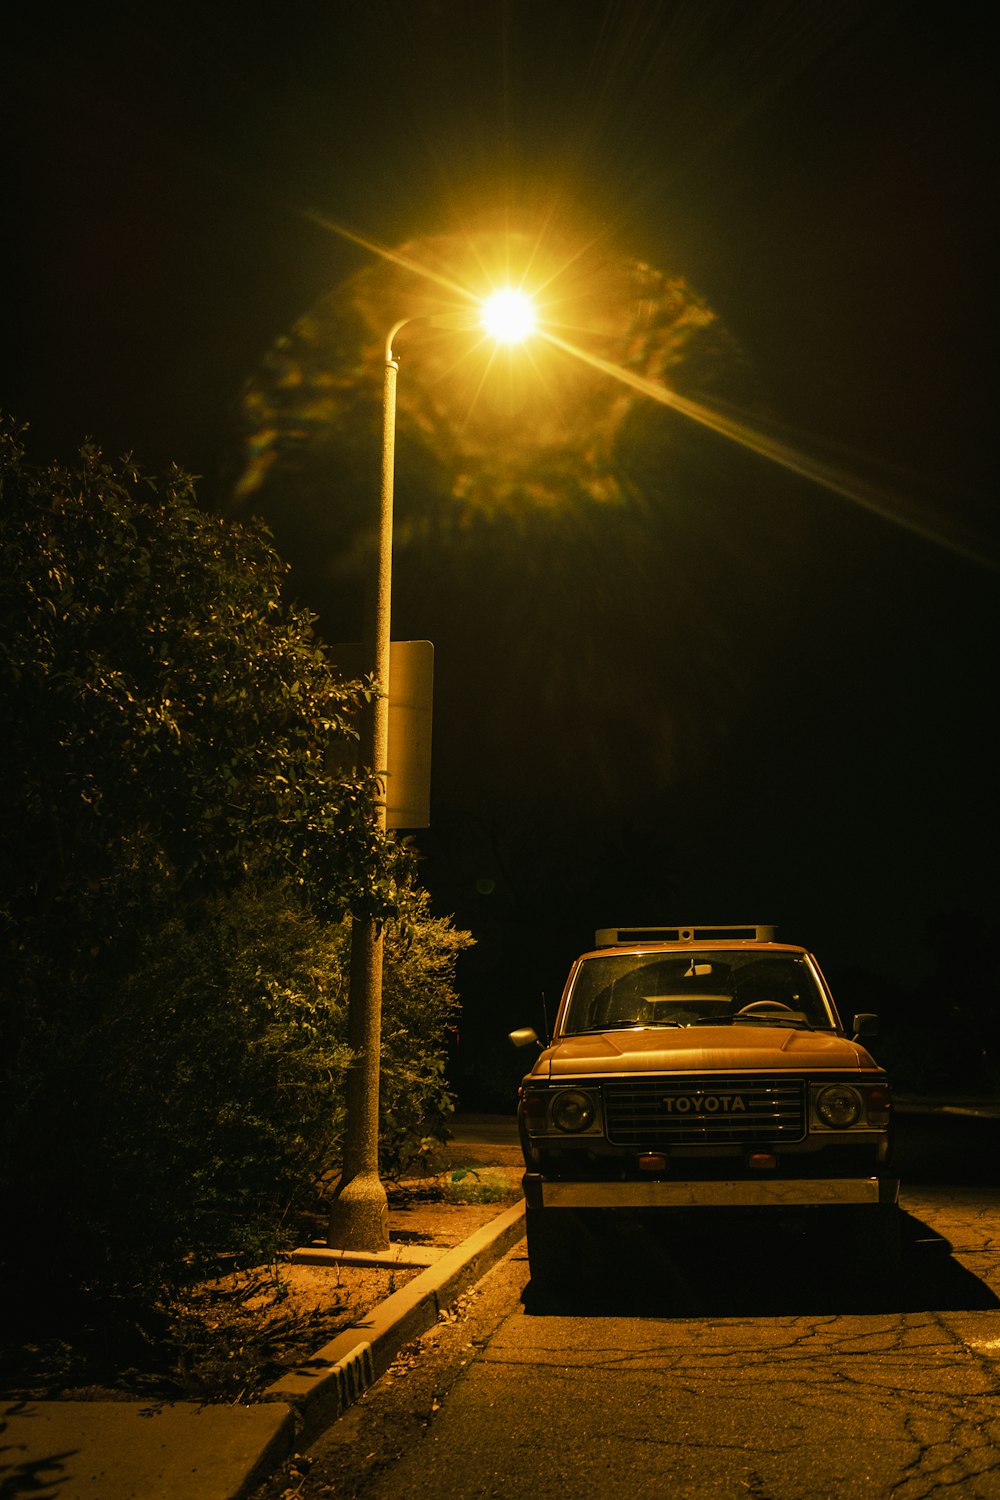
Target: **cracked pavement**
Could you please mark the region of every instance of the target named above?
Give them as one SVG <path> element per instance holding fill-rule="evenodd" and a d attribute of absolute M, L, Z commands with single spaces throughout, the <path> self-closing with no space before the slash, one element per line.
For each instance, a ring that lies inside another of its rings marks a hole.
<path fill-rule="evenodd" d="M 906 1252 L 900 1276 L 881 1286 L 869 1267 L 806 1234 L 792 1231 L 745 1234 L 720 1220 L 668 1243 L 644 1234 L 624 1239 L 613 1284 L 590 1298 L 543 1299 L 531 1288 L 524 1243 L 510 1252 L 451 1316 L 406 1350 L 391 1371 L 305 1455 L 258 1493 L 257 1499 L 331 1497 L 341 1500 L 464 1500 L 576 1492 L 692 1500 L 789 1500 L 953 1497 L 1000 1500 L 1000 1191 L 993 1166 L 949 1187 L 923 1181 L 904 1191 Z"/>

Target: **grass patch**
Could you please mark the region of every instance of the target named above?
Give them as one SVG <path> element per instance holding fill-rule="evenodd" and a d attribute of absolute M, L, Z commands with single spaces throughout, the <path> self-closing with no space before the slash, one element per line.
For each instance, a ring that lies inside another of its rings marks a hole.
<path fill-rule="evenodd" d="M 511 1202 L 520 1196 L 519 1190 L 512 1185 L 508 1172 L 503 1167 L 490 1167 L 476 1168 L 461 1167 L 455 1169 L 443 1182 L 445 1201 L 470 1204 Z"/>

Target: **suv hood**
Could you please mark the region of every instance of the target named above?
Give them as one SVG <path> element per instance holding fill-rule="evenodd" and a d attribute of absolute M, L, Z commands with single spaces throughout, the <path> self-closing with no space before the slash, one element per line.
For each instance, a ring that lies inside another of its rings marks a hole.
<path fill-rule="evenodd" d="M 878 1069 L 870 1054 L 858 1044 L 835 1033 L 740 1025 L 675 1029 L 653 1028 L 585 1034 L 557 1041 L 539 1056 L 531 1072 L 535 1078 L 627 1073 L 771 1071 L 815 1069 Z"/>

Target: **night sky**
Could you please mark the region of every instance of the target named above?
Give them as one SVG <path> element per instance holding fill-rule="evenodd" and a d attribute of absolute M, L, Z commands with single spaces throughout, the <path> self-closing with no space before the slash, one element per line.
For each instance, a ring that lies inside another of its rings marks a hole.
<path fill-rule="evenodd" d="M 400 410 L 396 635 L 436 642 L 433 827 L 416 838 L 434 898 L 481 937 L 467 982 L 514 1024 L 600 925 L 645 921 L 771 921 L 835 970 L 865 969 L 889 985 L 923 975 L 946 913 L 963 912 L 994 930 L 998 906 L 995 713 L 1000 546 L 990 425 L 995 287 L 986 252 L 997 138 L 986 11 L 888 0 L 377 0 L 187 8 L 140 1 L 124 9 L 89 5 L 51 20 L 7 18 L 0 68 L 3 95 L 5 332 L 0 407 L 29 423 L 35 456 L 69 455 L 86 435 L 155 469 L 175 460 L 199 476 L 205 504 L 240 513 L 233 489 L 246 459 L 243 393 L 305 318 L 392 248 L 444 236 L 458 245 L 503 225 L 542 262 L 555 246 L 679 278 L 725 331 L 727 355 L 675 371 L 683 387 L 834 478 L 827 486 L 639 398 L 617 426 L 613 447 L 627 497 L 427 520 L 448 464 L 447 442 L 428 460 Z M 332 640 L 358 635 L 358 580 L 351 570 L 369 420 L 363 415 L 274 472 L 248 507 L 263 510 L 292 566 L 290 586 Z M 428 375 L 415 339 L 399 376 L 412 393 Z M 505 417 L 522 437 L 535 412 L 529 400 Z M 329 475 L 330 516 L 316 519 L 318 474 Z M 559 423 L 559 374 L 546 385 L 547 421 Z"/>

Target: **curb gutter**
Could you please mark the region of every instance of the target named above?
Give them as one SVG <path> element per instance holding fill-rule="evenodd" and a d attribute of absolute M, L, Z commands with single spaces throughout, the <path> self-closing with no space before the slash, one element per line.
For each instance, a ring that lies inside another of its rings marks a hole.
<path fill-rule="evenodd" d="M 284 1375 L 263 1393 L 263 1400 L 287 1403 L 297 1416 L 296 1442 L 306 1445 L 335 1420 L 385 1372 L 403 1345 L 426 1331 L 459 1295 L 489 1270 L 524 1234 L 524 1201 L 489 1222 L 376 1307 L 365 1321 L 343 1333 Z"/>

